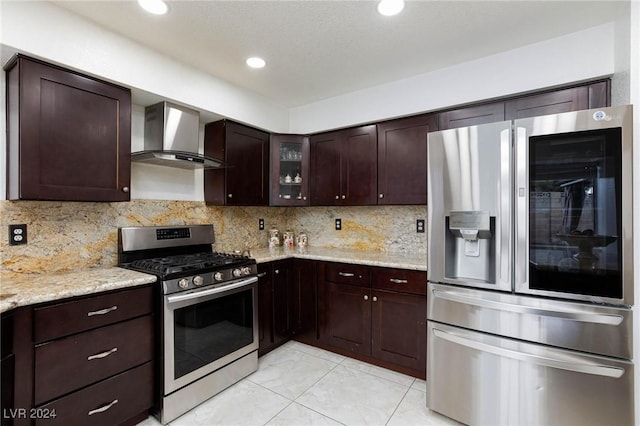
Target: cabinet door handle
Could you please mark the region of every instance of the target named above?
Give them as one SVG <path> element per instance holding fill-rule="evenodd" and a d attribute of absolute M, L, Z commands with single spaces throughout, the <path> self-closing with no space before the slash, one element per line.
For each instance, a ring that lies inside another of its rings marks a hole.
<path fill-rule="evenodd" d="M 369 296 L 368 295 L 364 295 L 364 299 L 365 301 L 369 299 Z"/>
<path fill-rule="evenodd" d="M 375 296 L 373 296 L 372 300 L 374 301 L 372 302 L 377 302 L 378 298 Z"/>
<path fill-rule="evenodd" d="M 265 277 L 268 274 L 265 272 L 261 272 L 263 273 L 258 273 L 257 276 L 259 278 Z"/>
<path fill-rule="evenodd" d="M 338 273 L 340 276 L 347 277 L 354 277 L 355 275 L 354 273 L 344 272 L 340 272 Z"/>
<path fill-rule="evenodd" d="M 126 186 L 122 188 L 122 190 L 124 193 L 128 193 L 129 191 L 129 187 Z"/>
<path fill-rule="evenodd" d="M 107 308 L 95 311 L 88 312 L 87 315 L 89 317 L 97 315 L 104 315 L 110 312 L 114 311 L 118 309 L 117 305 L 114 305 L 114 306 Z"/>
<path fill-rule="evenodd" d="M 335 198 L 337 201 L 339 199 L 339 195 L 336 195 Z"/>
<path fill-rule="evenodd" d="M 228 196 L 228 198 L 232 198 L 233 194 L 231 193 L 229 193 Z"/>
<path fill-rule="evenodd" d="M 380 200 L 381 199 L 385 196 L 381 193 L 379 195 Z"/>
<path fill-rule="evenodd" d="M 118 399 L 116 399 L 111 402 L 99 408 L 89 411 L 88 414 L 89 416 L 107 411 L 108 410 L 113 406 L 119 402 Z"/>
<path fill-rule="evenodd" d="M 100 353 L 86 357 L 88 361 L 98 359 L 104 358 L 118 351 L 117 347 L 114 347 L 113 349 Z"/>
<path fill-rule="evenodd" d="M 389 281 L 396 284 L 407 284 L 409 280 L 403 279 L 390 278 Z"/>
<path fill-rule="evenodd" d="M 342 197 L 341 197 L 343 200 L 346 199 L 346 195 L 342 195 Z"/>
<path fill-rule="evenodd" d="M 280 270 L 279 272 L 279 269 L 278 269 L 274 270 L 275 275 L 276 274 L 279 274 Z"/>
<path fill-rule="evenodd" d="M 307 198 L 306 196 L 305 196 L 303 196 L 303 200 L 305 200 L 306 202 Z"/>

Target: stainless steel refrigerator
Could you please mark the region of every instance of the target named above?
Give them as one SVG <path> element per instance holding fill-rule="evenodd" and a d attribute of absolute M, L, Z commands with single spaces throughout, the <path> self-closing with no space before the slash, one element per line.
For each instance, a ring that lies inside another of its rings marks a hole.
<path fill-rule="evenodd" d="M 427 407 L 466 424 L 503 425 L 635 425 L 634 412 L 632 319 L 633 313 L 632 194 L 632 106 L 623 106 L 551 115 L 434 132 L 428 135 L 428 238 Z"/>

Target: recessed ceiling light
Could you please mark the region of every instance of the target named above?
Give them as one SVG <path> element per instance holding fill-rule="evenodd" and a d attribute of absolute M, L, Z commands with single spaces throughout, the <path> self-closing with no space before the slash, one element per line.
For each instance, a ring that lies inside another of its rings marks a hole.
<path fill-rule="evenodd" d="M 246 62 L 249 67 L 256 68 L 263 68 L 266 64 L 266 63 L 262 58 L 256 57 L 251 57 L 246 60 Z"/>
<path fill-rule="evenodd" d="M 167 13 L 168 7 L 163 0 L 138 0 L 138 4 L 145 10 L 150 13 L 158 15 L 162 15 Z"/>
<path fill-rule="evenodd" d="M 403 10 L 404 6 L 404 0 L 381 0 L 378 4 L 378 12 L 385 16 L 391 16 L 395 15 L 399 13 Z"/>

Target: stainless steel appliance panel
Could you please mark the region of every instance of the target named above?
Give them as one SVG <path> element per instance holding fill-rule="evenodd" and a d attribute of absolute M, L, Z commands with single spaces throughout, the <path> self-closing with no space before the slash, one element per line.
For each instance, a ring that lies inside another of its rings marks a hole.
<path fill-rule="evenodd" d="M 257 276 L 228 283 L 226 287 L 193 291 L 164 296 L 164 394 L 167 395 L 193 382 L 258 349 L 258 323 Z M 213 313 L 217 317 L 212 320 L 203 308 L 208 302 L 219 301 L 214 307 L 224 305 L 223 298 L 248 291 L 252 307 L 249 312 Z M 179 347 L 176 343 L 178 320 L 176 316 L 177 311 L 184 308 L 193 310 L 194 318 L 183 318 L 180 325 L 193 330 L 191 342 L 182 342 L 186 347 Z M 201 359 L 194 370 L 184 365 L 186 361 L 177 359 L 178 355 L 184 356 L 191 355 Z M 231 352 L 218 353 L 229 345 L 216 344 L 225 340 L 231 343 L 238 341 L 243 345 Z M 242 315 L 241 321 L 251 320 L 250 324 L 234 325 L 234 321 L 226 318 L 230 314 L 234 316 Z M 251 334 L 247 343 L 244 338 L 240 339 L 234 333 L 246 333 L 247 329 Z M 216 359 L 209 359 L 212 355 Z"/>
<path fill-rule="evenodd" d="M 632 335 L 633 313 L 631 309 L 611 307 L 577 302 L 557 301 L 537 297 L 512 295 L 429 283 L 428 288 L 428 319 L 434 321 L 483 332 L 585 352 L 626 359 L 633 359 Z"/>
<path fill-rule="evenodd" d="M 622 106 L 515 120 L 516 181 L 515 252 L 515 292 L 520 293 L 629 306 L 633 304 L 633 276 L 632 207 L 633 203 L 632 180 L 632 106 Z"/>
<path fill-rule="evenodd" d="M 512 150 L 510 121 L 486 125 L 428 133 L 428 195 L 429 275 L 431 281 L 510 291 L 512 284 L 512 221 L 511 217 L 512 201 Z"/>
<path fill-rule="evenodd" d="M 476 332 L 428 321 L 428 345 L 431 349 L 428 359 L 427 407 L 469 425 L 566 425 L 631 425 L 634 421 L 633 394 L 633 364 L 629 362 L 534 344 Z"/>

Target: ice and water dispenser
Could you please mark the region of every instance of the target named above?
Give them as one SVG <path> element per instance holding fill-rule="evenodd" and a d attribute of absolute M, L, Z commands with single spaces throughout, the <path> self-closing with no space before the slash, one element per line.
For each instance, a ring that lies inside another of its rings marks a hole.
<path fill-rule="evenodd" d="M 496 282 L 496 268 L 495 217 L 490 215 L 489 211 L 450 211 L 445 218 L 445 244 L 445 278 L 456 280 L 468 279 L 491 283 Z"/>

